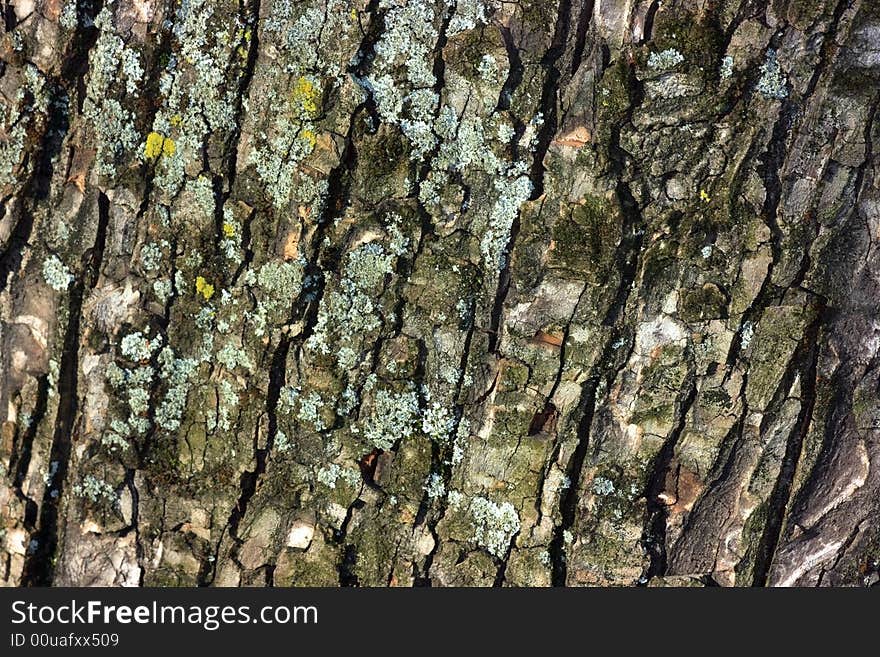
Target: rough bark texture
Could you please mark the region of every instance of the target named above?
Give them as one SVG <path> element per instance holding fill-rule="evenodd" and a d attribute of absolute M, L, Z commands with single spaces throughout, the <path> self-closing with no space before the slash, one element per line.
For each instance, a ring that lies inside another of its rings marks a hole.
<path fill-rule="evenodd" d="M 505 585 L 860 585 L 876 583 L 880 556 L 880 317 L 880 210 L 875 168 L 880 57 L 880 7 L 869 0 L 520 0 L 5 0 L 0 48 L 0 313 L 0 581 L 10 585 Z"/>

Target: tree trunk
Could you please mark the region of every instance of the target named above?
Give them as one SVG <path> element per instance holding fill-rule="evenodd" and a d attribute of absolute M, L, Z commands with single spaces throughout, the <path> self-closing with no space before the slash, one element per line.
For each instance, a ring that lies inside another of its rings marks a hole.
<path fill-rule="evenodd" d="M 0 580 L 8 585 L 364 585 L 743 585 L 866 585 L 880 580 L 880 318 L 880 253 L 873 248 L 880 226 L 874 147 L 880 87 L 880 8 L 866 0 L 558 0 L 145 0 L 8 0 L 3 3 L 0 252 L 0 417 Z"/>

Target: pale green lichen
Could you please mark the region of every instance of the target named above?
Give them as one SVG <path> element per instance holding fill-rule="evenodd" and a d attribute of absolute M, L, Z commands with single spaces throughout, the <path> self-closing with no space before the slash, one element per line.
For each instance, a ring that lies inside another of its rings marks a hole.
<path fill-rule="evenodd" d="M 450 509 L 455 510 L 459 510 L 464 502 L 464 495 L 460 491 L 456 490 L 449 490 L 447 497 L 447 502 Z"/>
<path fill-rule="evenodd" d="M 652 69 L 661 71 L 670 69 L 684 61 L 684 57 L 677 49 L 672 48 L 657 52 L 653 52 L 649 55 L 647 64 Z"/>
<path fill-rule="evenodd" d="M 720 79 L 724 80 L 729 78 L 733 75 L 734 59 L 732 56 L 725 56 L 722 60 L 720 69 L 719 73 Z"/>
<path fill-rule="evenodd" d="M 206 138 L 212 134 L 223 134 L 235 129 L 235 114 L 237 86 L 228 84 L 226 77 L 229 62 L 240 43 L 243 26 L 237 15 L 233 20 L 225 20 L 214 4 L 208 0 L 187 0 L 178 4 L 174 21 L 169 21 L 180 49 L 169 60 L 159 80 L 159 90 L 164 102 L 155 116 L 151 130 L 173 140 L 175 147 L 173 153 L 163 153 L 155 178 L 156 187 L 170 197 L 174 196 L 186 181 L 186 169 L 189 164 L 200 163 Z M 185 84 L 178 83 L 183 79 L 187 80 Z"/>
<path fill-rule="evenodd" d="M 264 264 L 258 271 L 256 277 L 256 283 L 262 293 L 261 304 L 267 313 L 274 314 L 280 311 L 288 311 L 301 291 L 303 276 L 303 261 L 297 260 L 295 261 L 271 261 Z"/>
<path fill-rule="evenodd" d="M 473 532 L 472 539 L 475 543 L 485 548 L 489 553 L 498 558 L 503 558 L 509 549 L 512 538 L 520 529 L 520 520 L 515 508 L 508 502 L 496 503 L 484 497 L 477 497 L 472 499 L 468 509 L 471 515 Z"/>
<path fill-rule="evenodd" d="M 352 486 L 358 486 L 362 480 L 359 472 L 350 468 L 345 468 L 333 463 L 319 469 L 316 476 L 318 482 L 326 486 L 331 489 L 335 489 L 340 478 L 344 482 Z"/>
<path fill-rule="evenodd" d="M 309 347 L 325 354 L 335 353 L 338 360 L 341 353 L 345 363 L 350 367 L 356 359 L 350 351 L 341 352 L 345 347 L 358 352 L 354 347 L 382 325 L 382 320 L 373 298 L 381 292 L 385 277 L 393 273 L 396 255 L 377 242 L 370 242 L 359 246 L 348 254 L 338 288 L 326 293 L 322 302 L 313 334 L 308 341 Z M 396 247 L 401 251 L 405 248 L 405 239 L 398 235 Z"/>
<path fill-rule="evenodd" d="M 447 29 L 447 36 L 453 36 L 475 28 L 479 25 L 485 24 L 487 20 L 486 7 L 483 0 L 458 0 L 454 5 L 454 11 L 453 15 L 450 19 Z"/>
<path fill-rule="evenodd" d="M 162 345 L 162 337 L 158 335 L 152 338 L 148 338 L 141 332 L 136 332 L 124 336 L 120 342 L 120 351 L 124 357 L 135 362 L 147 361 L 151 358 L 153 353 Z"/>
<path fill-rule="evenodd" d="M 606 496 L 615 492 L 615 487 L 613 482 L 609 479 L 600 476 L 595 478 L 593 481 L 592 490 L 595 495 Z M 563 486 L 567 488 L 569 486 Z M 570 485 L 569 481 L 568 485 Z"/>
<path fill-rule="evenodd" d="M 140 254 L 141 263 L 144 271 L 151 271 L 158 268 L 163 255 L 162 246 L 154 242 L 151 242 L 141 247 Z"/>
<path fill-rule="evenodd" d="M 48 114 L 50 99 L 47 89 L 46 78 L 38 68 L 29 63 L 24 66 L 24 81 L 19 87 L 14 99 L 14 103 L 0 103 L 0 129 L 4 134 L 4 139 L 0 144 L 0 186 L 14 183 L 20 167 L 28 161 L 25 157 L 25 147 L 29 128 L 35 121 L 42 120 Z M 66 112 L 67 108 L 62 102 L 52 109 L 56 112 Z M 18 35 L 18 30 L 12 35 Z"/>
<path fill-rule="evenodd" d="M 244 349 L 232 343 L 227 343 L 216 353 L 216 360 L 228 370 L 233 372 L 238 366 L 248 371 L 253 370 L 253 364 L 250 358 Z"/>
<path fill-rule="evenodd" d="M 172 281 L 165 279 L 159 279 L 153 283 L 153 291 L 160 303 L 165 304 L 172 294 Z"/>
<path fill-rule="evenodd" d="M 282 430 L 278 430 L 275 437 L 273 445 L 275 452 L 283 454 L 288 452 L 293 448 L 294 444 Z"/>
<path fill-rule="evenodd" d="M 115 431 L 108 431 L 101 437 L 101 445 L 107 449 L 110 453 L 114 453 L 126 450 L 129 446 L 129 444 L 125 437 L 120 433 Z"/>
<path fill-rule="evenodd" d="M 532 184 L 530 179 L 523 175 L 511 182 L 503 179 L 496 182 L 496 186 L 499 196 L 492 209 L 486 230 L 480 244 L 484 264 L 488 271 L 496 272 L 505 266 L 502 257 L 510 237 L 510 231 L 521 206 L 529 197 L 532 191 Z"/>
<path fill-rule="evenodd" d="M 432 53 L 438 38 L 435 9 L 431 4 L 422 0 L 413 0 L 403 5 L 390 5 L 384 19 L 385 29 L 376 45 L 371 75 L 359 81 L 376 101 L 377 111 L 383 122 L 398 126 L 411 143 L 411 158 L 418 159 L 424 157 L 438 142 L 432 127 L 433 119 L 438 109 L 439 97 L 433 90 L 436 81 L 433 71 Z M 405 70 L 405 80 L 396 80 L 394 74 L 399 67 Z"/>
<path fill-rule="evenodd" d="M 56 255 L 51 255 L 44 260 L 42 268 L 42 274 L 45 281 L 51 288 L 59 292 L 63 292 L 67 289 L 74 278 L 64 263 Z"/>
<path fill-rule="evenodd" d="M 433 402 L 427 406 L 422 414 L 421 425 L 422 432 L 431 439 L 439 443 L 444 443 L 448 441 L 454 425 L 454 419 L 449 411 L 445 406 L 438 402 Z"/>
<path fill-rule="evenodd" d="M 111 485 L 105 481 L 90 474 L 86 474 L 82 481 L 73 487 L 73 491 L 75 495 L 86 498 L 95 503 L 102 501 L 113 503 L 117 500 L 117 496 L 116 489 Z"/>
<path fill-rule="evenodd" d="M 130 369 L 120 367 L 112 362 L 107 365 L 105 372 L 108 382 L 126 402 L 127 406 L 126 420 L 116 419 L 112 420 L 110 424 L 111 431 L 118 435 L 120 440 L 135 435 L 143 435 L 150 427 L 150 421 L 146 418 L 149 408 L 150 391 L 156 371 L 149 365 L 141 365 Z M 113 436 L 106 436 L 107 441 L 112 444 L 119 441 Z"/>
<path fill-rule="evenodd" d="M 77 0 L 66 0 L 65 4 L 59 16 L 59 22 L 61 26 L 68 30 L 74 30 L 78 25 L 77 4 Z"/>
<path fill-rule="evenodd" d="M 118 166 L 130 155 L 142 139 L 135 127 L 133 112 L 122 105 L 114 96 L 114 88 L 122 84 L 126 85 L 125 97 L 135 97 L 142 86 L 144 72 L 137 55 L 126 48 L 126 44 L 115 32 L 113 21 L 114 2 L 106 2 L 93 23 L 99 32 L 90 60 L 89 78 L 83 106 L 83 116 L 93 128 L 97 139 L 97 171 L 104 176 L 116 176 Z"/>
<path fill-rule="evenodd" d="M 446 493 L 446 485 L 441 475 L 437 473 L 432 473 L 423 488 L 428 498 L 433 500 L 443 497 Z"/>
<path fill-rule="evenodd" d="M 788 96 L 787 83 L 787 79 L 778 62 L 775 49 L 768 49 L 766 58 L 760 69 L 761 75 L 757 84 L 757 89 L 765 98 L 772 99 L 783 99 Z"/>
<path fill-rule="evenodd" d="M 300 421 L 310 424 L 316 432 L 324 430 L 326 426 L 324 421 L 320 414 L 324 404 L 320 396 L 317 392 L 312 392 L 308 395 L 299 397 L 299 410 L 297 416 Z"/>
<path fill-rule="evenodd" d="M 497 83 L 498 71 L 498 66 L 496 58 L 492 54 L 488 53 L 484 54 L 477 66 L 477 71 L 481 79 L 485 82 L 492 84 Z"/>
<path fill-rule="evenodd" d="M 398 393 L 384 389 L 377 391 L 374 399 L 372 411 L 358 431 L 367 442 L 378 449 L 387 450 L 398 440 L 408 438 L 414 433 L 419 412 L 418 398 L 415 391 L 406 391 Z"/>
<path fill-rule="evenodd" d="M 156 425 L 166 431 L 174 431 L 179 428 L 182 415 L 185 408 L 192 375 L 196 372 L 197 364 L 195 360 L 184 358 L 177 358 L 171 348 L 166 346 L 159 354 L 158 359 L 162 381 L 167 385 L 166 393 L 155 411 L 155 421 Z"/>
<path fill-rule="evenodd" d="M 224 379 L 219 382 L 217 386 L 218 398 L 219 396 L 216 412 L 215 427 L 228 432 L 232 427 L 232 415 L 239 405 L 239 397 L 230 381 Z"/>

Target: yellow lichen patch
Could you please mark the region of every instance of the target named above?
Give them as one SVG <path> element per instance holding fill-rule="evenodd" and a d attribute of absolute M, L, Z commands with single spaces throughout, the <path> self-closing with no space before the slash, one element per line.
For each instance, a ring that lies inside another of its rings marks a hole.
<path fill-rule="evenodd" d="M 707 203 L 711 201 L 711 199 L 708 193 L 704 189 L 700 189 L 700 198 L 702 201 Z"/>
<path fill-rule="evenodd" d="M 145 157 L 148 159 L 156 159 L 162 152 L 162 147 L 164 140 L 164 136 L 156 132 L 151 132 L 147 137 L 145 147 Z"/>
<path fill-rule="evenodd" d="M 178 114 L 174 114 L 176 115 L 171 116 L 169 120 L 169 123 L 173 126 L 177 127 L 181 125 L 183 121 L 182 117 Z"/>
<path fill-rule="evenodd" d="M 301 76 L 297 80 L 291 93 L 292 101 L 302 109 L 307 114 L 313 116 L 318 113 L 318 103 L 320 99 L 320 93 L 315 83 L 309 77 Z"/>
<path fill-rule="evenodd" d="M 160 155 L 168 157 L 172 156 L 176 151 L 176 146 L 173 140 L 157 132 L 152 132 L 147 135 L 144 152 L 146 159 L 153 160 L 159 157 Z"/>
<path fill-rule="evenodd" d="M 213 285 L 209 284 L 203 276 L 198 276 L 196 279 L 196 289 L 197 293 L 201 294 L 206 300 L 210 300 L 214 293 L 214 289 Z"/>
<path fill-rule="evenodd" d="M 310 149 L 314 149 L 317 142 L 317 138 L 314 132 L 308 129 L 303 129 L 300 134 L 300 137 L 309 145 Z"/>
<path fill-rule="evenodd" d="M 224 237 L 229 238 L 233 237 L 235 233 L 235 229 L 233 225 L 229 223 L 224 222 L 222 226 L 222 230 Z"/>

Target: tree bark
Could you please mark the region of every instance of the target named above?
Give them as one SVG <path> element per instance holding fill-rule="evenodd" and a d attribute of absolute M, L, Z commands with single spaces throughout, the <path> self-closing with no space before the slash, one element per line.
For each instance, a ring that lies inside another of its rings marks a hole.
<path fill-rule="evenodd" d="M 874 247 L 880 224 L 876 160 L 880 9 L 866 0 L 620 0 L 520 0 L 8 0 L 3 3 L 0 252 L 0 417 L 0 580 L 7 585 L 292 586 L 870 585 L 880 580 L 880 320 L 880 257 Z"/>

